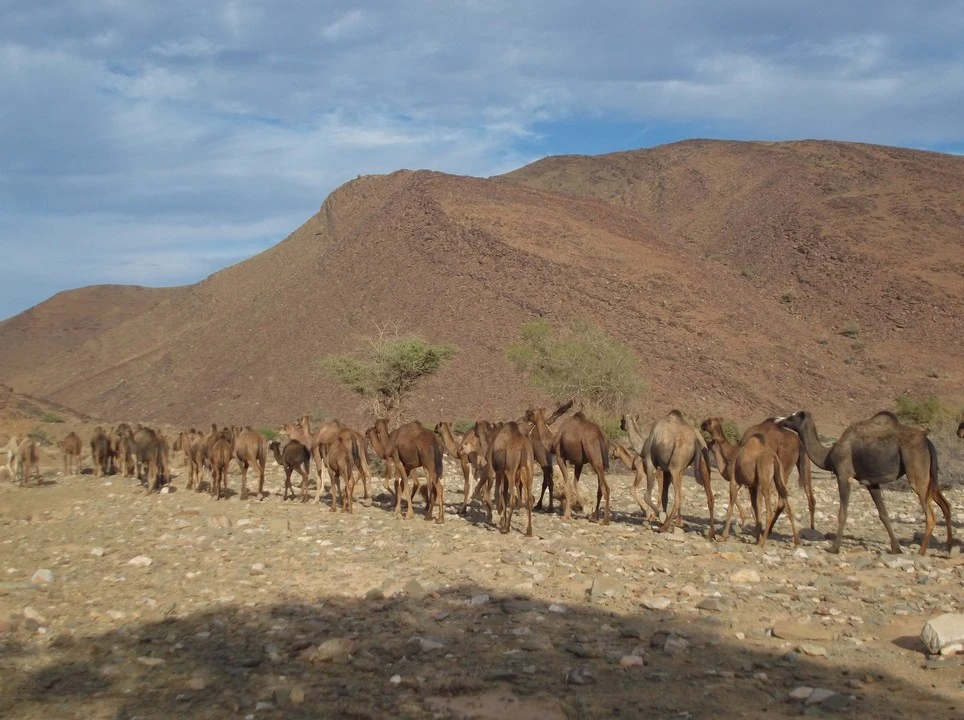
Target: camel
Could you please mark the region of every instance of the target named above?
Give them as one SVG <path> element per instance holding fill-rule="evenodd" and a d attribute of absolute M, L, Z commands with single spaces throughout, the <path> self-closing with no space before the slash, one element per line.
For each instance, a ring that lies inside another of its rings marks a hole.
<path fill-rule="evenodd" d="M 110 451 L 110 440 L 102 427 L 98 426 L 94 428 L 93 435 L 90 441 L 92 464 L 93 464 L 95 477 L 100 477 L 106 474 L 108 470 Z"/>
<path fill-rule="evenodd" d="M 714 505 L 709 470 L 709 451 L 701 434 L 688 424 L 678 410 L 673 410 L 654 425 L 644 444 L 642 456 L 645 463 L 647 479 L 647 504 L 654 510 L 651 500 L 651 490 L 656 470 L 662 473 L 659 492 L 662 509 L 666 512 L 670 482 L 674 489 L 674 507 L 672 513 L 668 513 L 658 532 L 666 532 L 674 522 L 681 525 L 682 478 L 685 471 L 690 465 L 694 465 L 694 473 L 698 482 L 703 486 L 706 494 L 709 517 L 708 539 L 715 539 Z M 639 499 L 634 485 L 630 493 L 644 512 L 643 504 Z"/>
<path fill-rule="evenodd" d="M 434 503 L 438 503 L 438 512 L 437 523 L 444 523 L 444 487 L 442 481 L 443 470 L 442 459 L 443 455 L 442 442 L 435 433 L 425 428 L 415 420 L 397 428 L 389 433 L 386 419 L 380 417 L 375 424 L 375 431 L 384 449 L 391 454 L 394 468 L 396 501 L 395 506 L 395 517 L 401 517 L 401 496 L 404 491 L 408 505 L 405 515 L 406 520 L 412 516 L 412 492 L 417 482 L 416 470 L 420 467 L 424 468 L 427 480 L 427 490 L 425 520 L 433 520 Z"/>
<path fill-rule="evenodd" d="M 629 414 L 624 414 L 621 419 L 620 424 L 621 429 L 626 432 L 629 438 L 631 446 L 637 455 L 641 456 L 645 445 L 646 437 L 642 432 L 637 423 L 637 417 Z"/>
<path fill-rule="evenodd" d="M 268 447 L 272 452 L 277 463 L 283 467 L 285 474 L 285 486 L 282 500 L 286 500 L 290 490 L 293 500 L 295 495 L 290 480 L 292 472 L 296 470 L 302 477 L 302 503 L 308 500 L 308 487 L 311 456 L 310 450 L 300 441 L 293 439 L 288 440 L 283 446 L 278 439 L 273 439 L 268 443 Z"/>
<path fill-rule="evenodd" d="M 141 473 L 145 473 L 148 494 L 154 492 L 158 487 L 169 479 L 167 442 L 162 433 L 147 427 L 140 426 L 135 429 L 132 438 L 132 446 L 134 457 L 138 466 L 137 477 L 142 480 Z"/>
<path fill-rule="evenodd" d="M 80 436 L 75 432 L 71 431 L 59 444 L 63 454 L 64 466 L 64 472 L 66 475 L 81 474 L 82 466 L 82 449 L 83 445 Z"/>
<path fill-rule="evenodd" d="M 342 509 L 349 513 L 353 513 L 354 478 L 352 469 L 360 463 L 360 456 L 363 451 L 360 447 L 355 433 L 346 427 L 329 445 L 325 453 L 325 460 L 331 480 L 332 513 L 336 510 L 336 499 L 341 490 L 341 483 L 344 482 L 344 493 L 342 493 Z"/>
<path fill-rule="evenodd" d="M 610 449 L 610 459 L 621 461 L 628 470 L 634 473 L 634 486 L 640 484 L 645 477 L 645 464 L 642 457 L 619 443 L 613 442 Z"/>
<path fill-rule="evenodd" d="M 756 539 L 759 546 L 763 548 L 777 518 L 785 508 L 791 525 L 794 546 L 799 546 L 799 539 L 791 507 L 782 464 L 778 455 L 767 443 L 764 434 L 757 433 L 742 441 L 727 462 L 719 451 L 719 444 L 714 441 L 714 448 L 724 476 L 729 478 L 730 496 L 722 538 L 724 542 L 728 538 L 733 508 L 736 504 L 739 487 L 747 487 L 750 493 L 751 503 L 756 525 Z M 768 521 L 764 529 L 760 515 L 760 499 L 764 501 Z M 778 497 L 776 507 L 771 510 L 771 489 L 775 489 Z"/>
<path fill-rule="evenodd" d="M 493 441 L 488 455 L 495 477 L 495 489 L 497 498 L 501 499 L 502 508 L 499 530 L 504 534 L 510 532 L 512 515 L 518 500 L 522 502 L 527 515 L 526 537 L 532 537 L 532 483 L 534 455 L 533 444 L 528 435 L 524 434 L 516 422 L 509 422 L 499 430 Z"/>
<path fill-rule="evenodd" d="M 133 434 L 129 425 L 125 423 L 119 423 L 109 436 L 110 449 L 109 458 L 115 470 L 119 464 L 119 470 L 124 477 L 132 477 L 137 473 L 133 449 Z"/>
<path fill-rule="evenodd" d="M 320 503 L 324 485 L 323 472 L 327 465 L 323 460 L 328 447 L 335 441 L 342 430 L 350 431 L 359 449 L 360 453 L 356 467 L 363 484 L 363 499 L 369 499 L 369 480 L 371 476 L 365 452 L 365 436 L 337 420 L 333 420 L 322 424 L 317 430 L 312 431 L 310 416 L 306 414 L 302 416 L 298 423 L 283 426 L 280 431 L 290 437 L 298 440 L 311 450 L 313 459 L 315 463 L 318 482 L 316 501 Z"/>
<path fill-rule="evenodd" d="M 587 419 L 582 412 L 577 412 L 563 423 L 550 448 L 562 473 L 566 492 L 563 519 L 571 519 L 572 502 L 580 503 L 577 485 L 583 466 L 589 463 L 597 477 L 597 500 L 595 510 L 590 517 L 591 521 L 599 520 L 600 503 L 605 499 L 605 509 L 601 524 L 608 525 L 610 520 L 610 491 L 604 474 L 609 467 L 609 441 L 599 426 Z M 574 482 L 570 484 L 568 476 L 568 466 L 571 462 L 574 468 Z"/>
<path fill-rule="evenodd" d="M 223 487 L 225 499 L 227 495 L 227 480 L 228 470 L 233 453 L 233 448 L 231 442 L 231 433 L 222 431 L 210 447 L 208 456 L 212 477 L 212 481 L 210 494 L 217 500 L 221 499 Z"/>
<path fill-rule="evenodd" d="M 35 441 L 29 437 L 20 437 L 13 460 L 13 474 L 15 480 L 19 478 L 19 485 L 24 486 L 29 485 L 31 475 L 35 475 L 38 486 L 42 484 L 39 462 L 39 450 Z"/>
<path fill-rule="evenodd" d="M 436 424 L 434 430 L 439 436 L 443 444 L 444 452 L 459 462 L 464 481 L 463 504 L 458 514 L 464 514 L 468 507 L 469 501 L 469 494 L 472 478 L 478 478 L 478 464 L 479 460 L 477 454 L 471 454 L 461 451 L 461 445 L 463 438 L 456 439 L 452 432 L 450 423 L 441 421 Z"/>
<path fill-rule="evenodd" d="M 23 436 L 13 435 L 8 440 L 8 442 L 4 449 L 7 456 L 7 466 L 13 474 L 15 470 L 15 460 L 20 443 L 23 439 Z"/>
<path fill-rule="evenodd" d="M 493 505 L 492 496 L 496 481 L 495 472 L 492 465 L 491 450 L 497 436 L 506 424 L 502 423 L 493 424 L 486 421 L 477 421 L 471 430 L 466 433 L 460 446 L 460 452 L 477 457 L 478 466 L 477 479 L 473 492 L 466 497 L 465 508 L 467 510 L 469 500 L 476 497 L 480 498 L 485 506 L 488 522 L 493 523 Z M 495 508 L 501 515 L 504 511 L 503 498 L 499 493 L 495 493 Z"/>
<path fill-rule="evenodd" d="M 186 489 L 190 489 L 195 488 L 197 492 L 201 492 L 201 484 L 203 477 L 203 469 L 206 463 L 207 453 L 207 449 L 206 436 L 202 433 L 195 431 L 194 436 L 189 445 L 189 479 Z"/>
<path fill-rule="evenodd" d="M 259 433 L 248 427 L 233 426 L 232 431 L 235 457 L 241 469 L 241 492 L 240 499 L 245 500 L 247 496 L 246 478 L 249 467 L 257 468 L 258 473 L 258 500 L 264 499 L 264 475 L 267 456 L 267 447 L 265 438 Z"/>
<path fill-rule="evenodd" d="M 948 550 L 953 546 L 953 529 L 949 504 L 938 485 L 938 460 L 935 446 L 922 430 L 903 425 L 893 413 L 886 411 L 879 412 L 870 418 L 849 425 L 834 445 L 828 448 L 820 443 L 813 416 L 802 410 L 776 420 L 777 425 L 791 429 L 798 434 L 811 461 L 820 468 L 832 472 L 837 480 L 840 501 L 837 533 L 829 552 L 839 553 L 845 527 L 850 494 L 850 479 L 854 479 L 868 488 L 889 538 L 893 555 L 902 552 L 892 529 L 880 486 L 905 475 L 919 498 L 925 517 L 925 530 L 918 554 L 925 555 L 936 521 L 930 502 L 935 501 L 942 511 L 946 522 Z"/>
<path fill-rule="evenodd" d="M 798 484 L 807 496 L 810 521 L 810 529 L 814 529 L 815 500 L 812 487 L 810 464 L 799 438 L 795 432 L 778 426 L 772 417 L 746 430 L 741 439 L 740 444 L 755 434 L 763 435 L 765 444 L 776 452 L 780 460 L 784 479 L 788 479 L 793 468 L 797 468 Z M 717 416 L 705 419 L 699 428 L 711 436 L 712 440 L 719 448 L 726 464 L 735 455 L 737 448 L 725 438 L 722 427 L 722 419 Z M 722 475 L 723 464 L 717 456 L 717 465 Z M 738 505 L 742 521 L 744 516 L 742 508 Z"/>
<path fill-rule="evenodd" d="M 395 478 L 394 465 L 394 461 L 390 451 L 386 448 L 378 434 L 377 430 L 375 426 L 371 426 L 365 431 L 364 436 L 366 440 L 371 446 L 376 455 L 383 460 L 385 467 L 383 479 L 383 488 L 389 493 L 394 494 L 393 485 L 390 485 L 389 480 L 391 476 L 393 483 Z"/>
<path fill-rule="evenodd" d="M 556 408 L 551 416 L 546 417 L 543 408 L 530 408 L 523 417 L 516 421 L 531 440 L 535 459 L 542 470 L 543 476 L 542 488 L 536 508 L 541 510 L 544 494 L 548 488 L 550 493 L 548 512 L 552 512 L 553 467 L 555 463 L 555 458 L 550 450 L 554 437 L 549 427 L 559 418 L 570 410 L 575 400 L 570 400 Z"/>

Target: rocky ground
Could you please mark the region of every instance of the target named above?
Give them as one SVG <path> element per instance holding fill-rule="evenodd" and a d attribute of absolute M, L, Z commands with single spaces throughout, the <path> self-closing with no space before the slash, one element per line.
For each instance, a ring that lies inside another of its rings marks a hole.
<path fill-rule="evenodd" d="M 885 496 L 906 554 L 887 555 L 886 536 L 867 493 L 854 490 L 844 551 L 834 557 L 820 533 L 809 533 L 795 550 L 783 519 L 763 552 L 739 532 L 727 542 L 708 543 L 702 493 L 687 480 L 684 533 L 653 534 L 628 496 L 629 475 L 613 475 L 614 521 L 607 527 L 538 514 L 534 519 L 535 538 L 522 537 L 519 514 L 508 536 L 488 528 L 481 513 L 454 515 L 461 493 L 451 468 L 447 475 L 449 510 L 445 524 L 395 520 L 384 492 L 349 516 L 321 506 L 280 500 L 282 474 L 271 462 L 267 500 L 219 501 L 185 490 L 182 475 L 167 493 L 147 497 L 135 481 L 47 472 L 42 486 L 23 488 L 0 482 L 0 716 L 7 718 L 299 718 L 663 718 L 823 716 L 851 718 L 964 718 L 964 669 L 959 658 L 929 659 L 918 639 L 923 623 L 935 614 L 964 611 L 964 559 L 957 548 L 949 555 L 942 523 L 926 558 L 915 555 L 923 520 L 915 495 L 891 490 Z M 836 513 L 836 488 L 827 475 L 815 473 L 818 531 L 831 531 Z M 957 536 L 964 536 L 964 487 L 948 488 Z M 716 478 L 717 515 L 725 511 L 723 482 Z M 806 525 L 806 505 L 794 487 L 797 515 Z"/>

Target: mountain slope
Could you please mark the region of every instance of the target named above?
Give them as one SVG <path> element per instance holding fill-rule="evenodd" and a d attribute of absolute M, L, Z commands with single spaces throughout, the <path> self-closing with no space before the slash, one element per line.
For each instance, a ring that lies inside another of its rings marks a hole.
<path fill-rule="evenodd" d="M 722 413 L 747 420 L 805 405 L 837 423 L 891 404 L 898 392 L 936 393 L 948 402 L 964 402 L 959 344 L 964 328 L 964 238 L 964 160 L 930 153 L 834 143 L 691 143 L 593 158 L 551 158 L 489 181 L 424 171 L 358 178 L 333 192 L 315 215 L 276 247 L 192 286 L 163 290 L 164 298 L 114 318 L 48 312 L 49 302 L 70 309 L 76 290 L 27 311 L 57 318 L 43 327 L 21 315 L 0 324 L 0 378 L 20 391 L 44 396 L 99 417 L 201 424 L 213 421 L 275 424 L 310 410 L 365 423 L 367 409 L 316 366 L 317 357 L 356 348 L 379 327 L 391 326 L 457 345 L 460 353 L 414 397 L 413 413 L 427 419 L 514 416 L 531 401 L 543 401 L 504 362 L 503 349 L 527 318 L 587 316 L 636 348 L 651 389 L 643 411 L 651 416 L 677 406 L 693 414 Z M 58 327 L 90 327 L 88 336 L 57 346 Z M 142 291 L 99 288 L 106 308 L 119 306 L 118 294 Z"/>

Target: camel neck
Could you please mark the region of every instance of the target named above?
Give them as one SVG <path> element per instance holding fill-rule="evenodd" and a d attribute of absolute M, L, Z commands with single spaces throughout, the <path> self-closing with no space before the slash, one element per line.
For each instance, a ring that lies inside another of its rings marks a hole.
<path fill-rule="evenodd" d="M 718 439 L 714 438 L 712 445 L 712 450 L 720 472 L 726 479 L 730 479 L 732 475 L 732 466 L 736 450 L 736 447 L 724 438 Z"/>
<path fill-rule="evenodd" d="M 832 448 L 828 448 L 821 443 L 818 436 L 815 425 L 811 420 L 804 424 L 799 434 L 801 441 L 808 456 L 811 461 L 820 468 L 824 470 L 829 470 L 828 463 L 828 457 Z"/>

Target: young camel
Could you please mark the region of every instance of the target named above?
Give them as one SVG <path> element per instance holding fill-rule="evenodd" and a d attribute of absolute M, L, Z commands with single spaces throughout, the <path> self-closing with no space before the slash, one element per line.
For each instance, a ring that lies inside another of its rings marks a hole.
<path fill-rule="evenodd" d="M 328 465 L 323 461 L 328 448 L 338 437 L 341 432 L 345 430 L 350 432 L 358 446 L 360 453 L 358 461 L 355 465 L 363 484 L 363 499 L 369 499 L 369 480 L 371 475 L 365 451 L 365 436 L 337 420 L 333 420 L 322 424 L 317 430 L 313 431 L 311 427 L 311 418 L 306 413 L 296 425 L 286 425 L 281 428 L 281 432 L 303 443 L 306 447 L 310 448 L 315 465 L 318 479 L 316 502 L 320 502 L 324 484 L 324 470 Z"/>
<path fill-rule="evenodd" d="M 81 474 L 82 468 L 82 449 L 83 445 L 80 436 L 75 432 L 71 431 L 59 444 L 63 454 L 64 466 L 64 471 L 66 475 Z"/>
<path fill-rule="evenodd" d="M 534 454 L 532 441 L 519 427 L 516 422 L 509 422 L 498 431 L 487 454 L 495 476 L 495 488 L 496 496 L 501 499 L 502 510 L 499 529 L 503 533 L 508 533 L 511 528 L 511 519 L 518 501 L 522 502 L 527 515 L 526 537 L 532 537 L 532 486 Z"/>
<path fill-rule="evenodd" d="M 472 486 L 472 479 L 477 478 L 479 473 L 478 468 L 479 459 L 477 454 L 462 451 L 461 445 L 464 438 L 457 438 L 453 435 L 450 423 L 445 421 L 439 421 L 433 429 L 442 441 L 445 453 L 459 462 L 464 481 L 463 504 L 459 511 L 460 516 L 467 510 L 469 502 L 469 492 Z"/>
<path fill-rule="evenodd" d="M 264 477 L 267 454 L 267 446 L 265 438 L 259 433 L 248 427 L 233 426 L 232 431 L 235 457 L 241 469 L 241 492 L 240 499 L 245 500 L 247 496 L 246 479 L 248 468 L 253 466 L 258 472 L 258 500 L 264 499 Z"/>
<path fill-rule="evenodd" d="M 353 513 L 353 499 L 355 482 L 352 470 L 360 463 L 360 456 L 363 451 L 359 448 L 359 444 L 354 432 L 346 428 L 339 435 L 328 447 L 325 453 L 325 460 L 331 480 L 332 494 L 332 513 L 336 510 L 335 502 L 337 494 L 341 491 L 341 483 L 344 482 L 344 493 L 342 493 L 342 508 L 344 512 Z"/>
<path fill-rule="evenodd" d="M 217 500 L 221 499 L 223 490 L 225 499 L 227 496 L 227 482 L 228 470 L 233 454 L 230 431 L 226 432 L 222 431 L 218 438 L 210 447 L 208 456 L 212 477 L 212 481 L 210 494 Z"/>
<path fill-rule="evenodd" d="M 42 484 L 42 480 L 39 465 L 40 457 L 36 442 L 30 437 L 20 438 L 15 452 L 13 470 L 15 480 L 19 478 L 21 486 L 29 485 L 30 477 L 34 475 L 38 486 Z"/>
<path fill-rule="evenodd" d="M 647 477 L 647 504 L 653 509 L 650 496 L 655 471 L 661 472 L 659 494 L 663 512 L 667 511 L 669 485 L 674 487 L 674 507 L 672 513 L 667 513 L 665 520 L 656 532 L 667 532 L 673 523 L 681 524 L 682 480 L 685 470 L 692 464 L 697 481 L 705 490 L 709 515 L 708 539 L 715 539 L 714 505 L 709 470 L 709 450 L 700 433 L 688 424 L 678 410 L 674 410 L 655 424 L 644 443 L 642 455 L 645 465 Z M 644 505 L 640 502 L 634 485 L 631 493 L 645 513 Z"/>
<path fill-rule="evenodd" d="M 95 477 L 101 477 L 107 473 L 110 453 L 110 440 L 102 427 L 98 426 L 94 428 L 93 435 L 90 441 L 92 464 L 93 464 Z"/>
<path fill-rule="evenodd" d="M 190 489 L 195 488 L 197 492 L 201 492 L 201 484 L 203 477 L 203 469 L 206 463 L 207 457 L 207 449 L 206 436 L 202 433 L 193 430 L 194 434 L 190 441 L 189 448 L 189 480 L 186 489 Z"/>
<path fill-rule="evenodd" d="M 854 479 L 868 488 L 891 543 L 891 553 L 898 554 L 901 550 L 890 524 L 881 489 L 882 484 L 895 481 L 904 474 L 918 496 L 925 515 L 925 530 L 918 554 L 925 555 L 936 522 L 931 500 L 940 507 L 946 521 L 948 550 L 953 546 L 953 528 L 949 504 L 938 485 L 938 461 L 935 446 L 922 430 L 901 424 L 894 414 L 886 411 L 880 412 L 868 419 L 851 424 L 830 448 L 821 444 L 812 415 L 805 411 L 799 411 L 776 420 L 777 424 L 790 429 L 798 434 L 811 461 L 820 468 L 832 472 L 837 480 L 840 501 L 837 533 L 829 552 L 839 553 L 846 522 L 850 493 L 850 480 Z"/>
<path fill-rule="evenodd" d="M 588 420 L 581 412 L 577 412 L 563 423 L 550 448 L 562 473 L 566 491 L 563 519 L 570 519 L 574 499 L 576 504 L 581 504 L 577 486 L 583 466 L 589 463 L 597 477 L 597 500 L 595 509 L 590 518 L 591 522 L 599 520 L 601 524 L 608 525 L 610 520 L 610 491 L 605 474 L 609 467 L 609 441 L 598 425 Z M 569 481 L 568 470 L 569 463 L 574 466 L 574 479 L 571 485 Z M 598 514 L 603 499 L 605 503 L 604 514 L 601 521 Z"/>
<path fill-rule="evenodd" d="M 815 500 L 812 487 L 812 477 L 809 460 L 797 434 L 776 424 L 775 419 L 769 418 L 746 430 L 739 443 L 756 434 L 763 436 L 765 444 L 775 451 L 780 460 L 783 478 L 788 479 L 793 469 L 797 468 L 798 484 L 807 497 L 810 520 L 810 528 L 814 529 Z M 704 420 L 699 427 L 709 435 L 721 450 L 724 459 L 728 462 L 737 451 L 737 447 L 726 439 L 722 426 L 722 417 L 712 417 Z M 741 514 L 741 523 L 743 518 L 743 509 L 738 506 Z M 718 460 L 717 464 L 721 472 L 723 467 Z"/>
<path fill-rule="evenodd" d="M 283 445 L 276 438 L 268 442 L 268 447 L 272 452 L 277 463 L 284 468 L 285 476 L 285 485 L 283 495 L 283 500 L 287 499 L 290 490 L 293 500 L 295 496 L 290 480 L 293 471 L 297 471 L 302 477 L 302 502 L 306 502 L 309 497 L 308 493 L 309 471 L 311 459 L 311 454 L 308 448 L 298 440 L 290 439 Z"/>
<path fill-rule="evenodd" d="M 729 460 L 724 459 L 718 443 L 713 442 L 714 451 L 724 477 L 729 478 L 730 498 L 722 538 L 723 542 L 728 538 L 733 508 L 736 504 L 739 487 L 746 487 L 749 491 L 756 527 L 756 539 L 759 546 L 763 548 L 777 518 L 785 508 L 791 525 L 794 546 L 799 546 L 799 539 L 784 478 L 782 464 L 778 455 L 766 442 L 766 438 L 761 434 L 755 434 L 742 441 Z M 760 508 L 761 498 L 765 504 L 767 523 L 765 529 L 761 521 Z M 777 506 L 771 510 L 771 489 L 777 490 Z"/>

